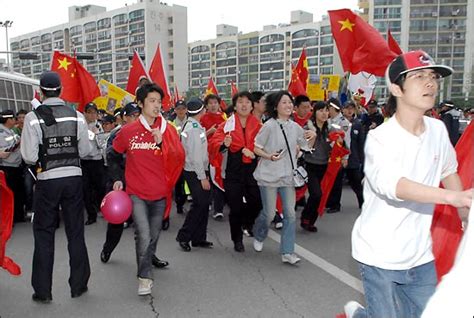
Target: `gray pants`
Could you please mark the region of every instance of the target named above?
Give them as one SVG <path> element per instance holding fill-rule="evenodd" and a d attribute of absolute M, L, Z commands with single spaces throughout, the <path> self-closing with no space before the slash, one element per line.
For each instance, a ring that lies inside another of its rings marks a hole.
<path fill-rule="evenodd" d="M 143 200 L 134 195 L 130 195 L 133 203 L 133 215 L 135 231 L 136 256 L 138 269 L 137 272 L 137 277 L 144 278 L 153 279 L 152 274 L 152 257 L 155 253 L 159 236 L 162 226 L 162 221 L 166 203 L 165 199 L 151 201 L 147 200 Z"/>

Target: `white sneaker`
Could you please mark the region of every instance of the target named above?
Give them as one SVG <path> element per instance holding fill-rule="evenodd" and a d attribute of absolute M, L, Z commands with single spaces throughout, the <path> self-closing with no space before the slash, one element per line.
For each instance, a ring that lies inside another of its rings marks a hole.
<path fill-rule="evenodd" d="M 352 318 L 357 310 L 359 309 L 363 309 L 364 307 L 359 303 L 355 301 L 349 301 L 344 307 L 344 311 L 346 315 L 346 318 Z"/>
<path fill-rule="evenodd" d="M 142 296 L 151 294 L 152 286 L 153 286 L 153 282 L 151 279 L 143 278 L 138 277 L 139 284 L 138 289 L 138 295 Z"/>
<path fill-rule="evenodd" d="M 259 242 L 258 240 L 254 239 L 253 244 L 254 250 L 258 252 L 261 252 L 263 248 L 263 242 Z"/>
<path fill-rule="evenodd" d="M 283 227 L 283 223 L 281 222 L 276 222 L 275 225 L 275 229 L 281 229 Z"/>
<path fill-rule="evenodd" d="M 282 262 L 285 263 L 290 263 L 288 264 L 294 265 L 300 261 L 302 260 L 295 254 L 282 254 Z"/>
<path fill-rule="evenodd" d="M 225 215 L 221 212 L 217 212 L 213 214 L 213 218 L 216 220 L 222 220 L 224 216 Z"/>

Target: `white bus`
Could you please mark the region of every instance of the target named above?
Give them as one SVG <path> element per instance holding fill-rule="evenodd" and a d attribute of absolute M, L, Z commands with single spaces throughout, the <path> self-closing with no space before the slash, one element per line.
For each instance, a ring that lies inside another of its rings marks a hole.
<path fill-rule="evenodd" d="M 9 109 L 14 111 L 15 113 L 22 109 L 29 111 L 31 110 L 31 106 L 30 101 L 33 99 L 35 91 L 39 91 L 39 80 L 29 78 L 22 74 L 16 73 L 0 72 L 0 111 Z"/>

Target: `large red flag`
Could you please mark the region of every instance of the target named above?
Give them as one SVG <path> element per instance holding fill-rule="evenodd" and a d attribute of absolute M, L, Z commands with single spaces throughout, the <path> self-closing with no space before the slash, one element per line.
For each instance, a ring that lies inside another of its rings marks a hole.
<path fill-rule="evenodd" d="M 378 31 L 349 9 L 342 9 L 338 10 L 328 11 L 332 31 L 343 67 L 344 71 L 349 71 L 354 74 L 364 71 L 379 76 L 384 76 L 388 64 L 398 55 L 391 51 L 387 43 Z"/>
<path fill-rule="evenodd" d="M 160 47 L 160 45 L 158 44 L 155 55 L 152 62 L 150 67 L 149 72 L 150 79 L 163 89 L 165 95 L 162 101 L 162 106 L 165 111 L 168 111 L 171 107 L 171 99 L 167 81 L 166 76 L 163 65 Z"/>
<path fill-rule="evenodd" d="M 308 64 L 306 53 L 306 49 L 304 48 L 303 48 L 296 66 L 293 71 L 294 73 L 295 71 L 297 75 L 299 79 L 300 79 L 304 89 L 306 92 L 308 80 L 309 75 Z"/>
<path fill-rule="evenodd" d="M 66 101 L 74 103 L 78 103 L 78 111 L 82 112 L 86 104 L 92 101 L 97 97 L 100 96 L 100 91 L 94 78 L 77 60 L 77 59 L 62 53 L 58 51 L 54 51 L 51 66 L 51 70 L 57 72 L 61 79 L 62 88 L 60 97 Z"/>
<path fill-rule="evenodd" d="M 450 269 L 453 265 L 458 247 L 463 235 L 462 224 L 456 208 L 448 205 L 436 205 L 433 218 L 431 229 L 433 244 L 433 251 L 438 278 L 439 281 Z M 474 184 L 474 121 L 471 122 L 459 140 L 455 147 L 458 163 L 458 172 L 464 189 L 472 188 Z"/>
<path fill-rule="evenodd" d="M 134 51 L 130 69 L 129 71 L 128 82 L 126 87 L 126 91 L 133 95 L 137 94 L 136 93 L 136 90 L 139 84 L 139 82 L 142 77 L 149 78 L 148 74 L 146 72 L 143 62 L 140 57 L 137 51 Z"/>
<path fill-rule="evenodd" d="M 212 94 L 218 96 L 219 96 L 218 90 L 217 89 L 212 78 L 210 76 L 207 88 L 205 94 L 205 96 Z M 227 106 L 224 100 L 221 99 L 221 101 L 220 106 L 222 111 L 225 111 L 227 108 Z"/>
<path fill-rule="evenodd" d="M 389 48 L 396 54 L 399 55 L 403 54 L 403 52 L 397 42 L 393 37 L 391 33 L 390 29 L 388 29 L 387 34 L 387 40 Z"/>
<path fill-rule="evenodd" d="M 300 95 L 304 95 L 307 96 L 306 89 L 305 91 L 304 85 L 299 77 L 297 72 L 293 68 L 291 80 L 288 86 L 288 90 L 294 98 L 295 97 Z"/>
<path fill-rule="evenodd" d="M 5 255 L 6 245 L 7 241 L 10 240 L 13 223 L 13 216 L 14 204 L 13 193 L 7 185 L 6 182 L 5 176 L 3 171 L 0 171 L 0 240 L 0 267 L 5 269 L 11 274 L 16 276 L 21 274 L 21 268 L 11 259 Z"/>
<path fill-rule="evenodd" d="M 317 212 L 321 216 L 322 216 L 328 199 L 336 178 L 341 167 L 342 158 L 346 155 L 350 153 L 350 151 L 343 147 L 342 143 L 338 142 L 339 138 L 344 138 L 344 132 L 340 131 L 334 131 L 329 134 L 329 140 L 334 143 L 328 163 L 327 169 L 321 182 L 322 197 Z"/>

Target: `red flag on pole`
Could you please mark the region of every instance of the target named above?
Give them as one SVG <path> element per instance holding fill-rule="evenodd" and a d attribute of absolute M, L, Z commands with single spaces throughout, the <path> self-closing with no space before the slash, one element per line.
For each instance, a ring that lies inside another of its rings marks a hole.
<path fill-rule="evenodd" d="M 379 76 L 384 76 L 388 65 L 397 55 L 389 47 L 385 40 L 378 31 L 349 9 L 341 9 L 339 10 L 328 11 L 330 20 L 332 33 L 337 47 L 344 71 L 349 71 L 354 74 L 364 71 Z"/>
<path fill-rule="evenodd" d="M 294 98 L 295 97 L 300 95 L 304 95 L 307 96 L 307 94 L 303 84 L 294 68 L 292 72 L 292 77 L 290 82 L 288 86 L 288 90 Z"/>
<path fill-rule="evenodd" d="M 231 81 L 231 95 L 232 97 L 237 94 L 239 93 L 237 92 L 239 92 L 237 87 L 233 81 Z"/>
<path fill-rule="evenodd" d="M 181 98 L 179 94 L 178 87 L 177 89 L 177 85 L 175 82 L 174 89 L 174 104 L 176 104 L 178 100 L 182 99 Z"/>
<path fill-rule="evenodd" d="M 341 161 L 344 156 L 350 153 L 350 151 L 343 147 L 342 143 L 339 142 L 339 137 L 343 139 L 344 137 L 344 132 L 340 131 L 334 131 L 329 134 L 329 140 L 334 143 L 328 163 L 327 169 L 321 182 L 322 197 L 317 212 L 321 216 L 323 215 L 325 207 L 336 178 L 341 167 L 342 166 Z"/>
<path fill-rule="evenodd" d="M 219 94 L 212 78 L 210 76 L 207 88 L 205 94 L 205 96 L 212 94 L 218 96 L 219 96 Z M 220 106 L 222 111 L 225 111 L 227 108 L 227 106 L 224 100 L 221 99 L 221 101 Z"/>
<path fill-rule="evenodd" d="M 438 277 L 439 282 L 444 274 L 449 272 L 454 263 L 457 250 L 463 235 L 461 219 L 459 217 L 457 208 L 447 205 L 436 205 L 431 228 L 431 232 L 433 243 L 433 252 L 435 259 L 436 270 Z M 474 186 L 474 128 L 474 121 L 471 122 L 461 137 L 455 147 L 458 163 L 458 172 L 464 189 L 468 189 Z"/>
<path fill-rule="evenodd" d="M 133 56 L 129 72 L 128 81 L 126 88 L 126 91 L 133 95 L 137 94 L 136 93 L 136 90 L 139 84 L 140 79 L 144 77 L 148 79 L 149 77 L 145 69 L 145 67 L 141 58 L 136 50 L 135 49 Z"/>
<path fill-rule="evenodd" d="M 388 45 L 392 52 L 393 52 L 398 55 L 401 55 L 403 52 L 397 42 L 393 37 L 389 28 L 387 31 L 387 39 Z"/>
<path fill-rule="evenodd" d="M 165 72 L 163 65 L 160 47 L 160 45 L 158 44 L 155 55 L 152 62 L 150 67 L 149 72 L 150 79 L 163 89 L 165 95 L 162 101 L 162 106 L 165 111 L 168 111 L 171 107 L 171 99 Z"/>
<path fill-rule="evenodd" d="M 306 53 L 306 49 L 304 48 L 303 48 L 296 66 L 292 72 L 296 72 L 297 76 L 300 80 L 302 84 L 305 91 L 306 91 L 307 87 L 308 79 L 309 75 L 308 64 Z"/>
<path fill-rule="evenodd" d="M 66 101 L 74 103 L 78 103 L 78 111 L 82 112 L 86 104 L 92 101 L 97 97 L 100 96 L 100 91 L 96 82 L 93 76 L 78 62 L 76 58 L 71 57 L 58 51 L 54 51 L 51 66 L 51 70 L 57 72 L 61 79 L 62 88 L 60 97 Z"/>

